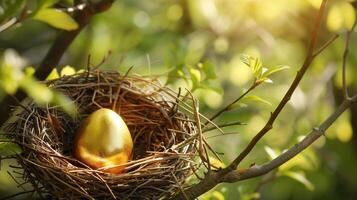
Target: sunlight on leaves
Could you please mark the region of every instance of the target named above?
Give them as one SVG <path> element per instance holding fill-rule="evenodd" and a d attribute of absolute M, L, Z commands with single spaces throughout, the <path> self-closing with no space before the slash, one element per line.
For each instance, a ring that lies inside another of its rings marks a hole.
<path fill-rule="evenodd" d="M 355 20 L 356 16 L 355 14 L 355 10 L 351 4 L 347 2 L 339 2 L 334 4 L 333 4 L 327 16 L 327 26 L 329 30 L 334 32 L 339 31 L 343 29 L 351 29 Z"/>
<path fill-rule="evenodd" d="M 219 191 L 215 190 L 212 190 L 202 195 L 200 199 L 205 200 L 225 200 L 225 198 L 223 194 Z"/>
<path fill-rule="evenodd" d="M 51 80 L 59 78 L 59 74 L 56 68 L 55 67 L 47 77 L 46 80 Z"/>
<path fill-rule="evenodd" d="M 217 169 L 226 167 L 226 165 L 222 162 L 216 158 L 211 156 L 209 156 L 210 162 L 213 167 L 217 168 Z"/>
<path fill-rule="evenodd" d="M 63 29 L 69 31 L 74 30 L 78 28 L 78 24 L 77 23 L 71 16 L 64 12 L 54 9 L 45 8 L 38 11 L 33 18 L 33 19 L 44 22 L 56 28 Z"/>
<path fill-rule="evenodd" d="M 245 97 L 242 99 L 242 102 L 255 102 L 253 101 L 265 104 L 271 106 L 272 104 L 268 101 L 258 96 L 254 95 L 250 95 Z"/>
<path fill-rule="evenodd" d="M 30 66 L 29 67 L 25 67 L 24 72 L 26 76 L 30 76 L 34 75 L 35 71 L 35 68 Z"/>
<path fill-rule="evenodd" d="M 254 82 L 258 84 L 264 82 L 268 83 L 272 83 L 273 81 L 269 78 L 268 77 L 276 73 L 289 68 L 288 66 L 280 66 L 271 68 L 267 68 L 262 66 L 262 62 L 260 58 L 247 55 L 242 55 L 241 57 L 241 61 L 252 70 L 253 73 L 256 80 Z"/>
<path fill-rule="evenodd" d="M 291 68 L 289 66 L 283 65 L 285 66 L 280 66 L 267 69 L 264 73 L 263 71 L 263 76 L 266 77 L 267 77 L 278 72 L 283 70 Z"/>
<path fill-rule="evenodd" d="M 261 78 L 263 71 L 262 62 L 260 58 L 247 55 L 242 55 L 241 57 L 241 61 L 251 69 L 256 79 L 257 79 Z"/>
<path fill-rule="evenodd" d="M 189 67 L 189 71 L 192 82 L 192 90 L 194 90 L 198 88 L 201 80 L 201 72 L 199 70 L 192 67 Z"/>
<path fill-rule="evenodd" d="M 44 105 L 48 102 L 52 100 L 53 96 L 53 95 L 50 89 L 44 85 L 39 83 L 34 79 L 31 77 L 25 77 L 25 78 L 21 80 L 20 85 L 21 88 L 25 90 L 28 95 L 36 101 L 36 103 L 41 104 L 39 105 Z"/>
<path fill-rule="evenodd" d="M 61 70 L 61 74 L 59 75 L 63 76 L 67 76 L 72 75 L 76 73 L 76 70 L 72 67 L 68 65 L 66 66 Z"/>
<path fill-rule="evenodd" d="M 24 76 L 22 69 L 23 65 L 25 65 L 26 61 L 19 56 L 16 51 L 12 50 L 13 49 L 8 49 L 7 51 L 6 49 L 2 58 L 2 62 L 0 66 L 0 84 L 3 89 L 8 93 L 10 94 L 14 94 L 17 90 L 19 86 L 19 83 Z"/>

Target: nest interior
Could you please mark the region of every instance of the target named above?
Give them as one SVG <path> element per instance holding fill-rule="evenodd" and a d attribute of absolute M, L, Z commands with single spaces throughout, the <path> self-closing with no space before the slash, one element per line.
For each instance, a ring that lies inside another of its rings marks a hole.
<path fill-rule="evenodd" d="M 192 107 L 188 104 L 180 102 L 180 95 L 165 87 L 161 87 L 156 80 L 132 76 L 123 76 L 116 72 L 105 72 L 94 70 L 70 76 L 66 76 L 47 82 L 48 86 L 60 91 L 72 99 L 78 109 L 75 118 L 69 116 L 56 106 L 39 107 L 34 103 L 30 103 L 18 116 L 17 120 L 6 127 L 6 133 L 22 147 L 23 153 L 15 156 L 23 170 L 22 175 L 25 182 L 30 182 L 39 196 L 43 198 L 51 197 L 55 199 L 76 199 L 80 198 L 95 199 L 159 199 L 171 196 L 182 189 L 185 180 L 192 172 L 193 160 L 196 155 L 197 133 L 196 121 L 189 118 Z M 120 114 L 128 126 L 134 142 L 133 159 L 124 165 L 126 172 L 121 174 L 112 174 L 89 168 L 72 156 L 75 134 L 83 119 L 99 108 L 110 108 Z"/>

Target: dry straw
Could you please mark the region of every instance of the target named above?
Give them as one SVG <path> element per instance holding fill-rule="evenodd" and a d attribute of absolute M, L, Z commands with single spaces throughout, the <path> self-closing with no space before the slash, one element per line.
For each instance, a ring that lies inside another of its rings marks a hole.
<path fill-rule="evenodd" d="M 194 161 L 202 148 L 202 141 L 198 113 L 192 96 L 188 95 L 184 97 L 168 88 L 163 87 L 154 79 L 122 75 L 116 72 L 106 72 L 95 70 L 64 77 L 46 82 L 48 86 L 62 92 L 72 99 L 78 109 L 74 118 L 69 116 L 59 108 L 54 106 L 40 107 L 31 102 L 18 116 L 17 120 L 6 127 L 6 134 L 23 148 L 23 152 L 15 156 L 23 171 L 21 175 L 25 182 L 31 183 L 34 189 L 34 193 L 44 199 L 50 198 L 57 199 L 157 199 L 166 198 L 184 189 L 185 180 L 197 169 L 198 164 Z M 94 170 L 72 157 L 73 142 L 76 131 L 85 117 L 101 107 L 110 108 L 120 114 L 129 127 L 134 143 L 134 155 L 131 162 L 124 164 L 127 173 L 117 174 L 104 173 L 101 169 Z"/>

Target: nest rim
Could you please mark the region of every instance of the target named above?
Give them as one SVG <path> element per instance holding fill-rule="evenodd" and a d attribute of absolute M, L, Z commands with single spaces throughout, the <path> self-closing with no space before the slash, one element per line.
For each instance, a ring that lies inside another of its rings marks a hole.
<path fill-rule="evenodd" d="M 59 199 L 66 198 L 86 198 L 93 199 L 97 198 L 156 199 L 170 196 L 182 190 L 186 178 L 193 174 L 196 168 L 194 160 L 197 156 L 197 146 L 199 139 L 199 131 L 197 127 L 197 122 L 194 118 L 195 111 L 190 104 L 182 101 L 182 96 L 174 91 L 160 85 L 156 79 L 122 75 L 117 72 L 107 72 L 96 70 L 92 70 L 44 82 L 50 87 L 60 91 L 74 100 L 78 108 L 78 113 L 71 124 L 67 114 L 55 107 L 48 106 L 44 109 L 32 102 L 27 107 L 39 116 L 34 117 L 25 110 L 21 112 L 18 120 L 14 123 L 8 125 L 5 130 L 15 142 L 23 148 L 26 153 L 19 154 L 15 156 L 20 165 L 24 169 L 23 173 L 24 181 L 31 183 L 41 198 L 50 195 Z M 94 110 L 95 106 L 114 109 L 121 116 L 127 124 L 134 142 L 134 159 L 117 167 L 125 167 L 125 173 L 115 174 L 104 172 L 105 168 L 99 169 L 92 169 L 73 157 L 70 141 L 75 137 L 75 131 L 67 131 L 75 124 L 79 127 L 82 120 Z M 142 119 L 143 115 L 131 116 L 132 112 L 148 115 L 151 121 L 140 121 L 141 125 L 133 125 L 136 119 Z M 145 141 L 138 144 L 138 138 L 142 139 L 144 134 L 149 134 L 151 125 L 156 127 Z M 146 149 L 145 154 L 140 154 L 137 149 L 146 142 L 151 148 Z M 162 124 L 154 124 L 158 118 L 164 118 Z M 186 100 L 193 102 L 195 101 L 192 96 L 185 96 Z M 55 180 L 55 184 L 48 186 L 48 180 Z M 157 139 L 156 143 L 148 143 L 148 139 Z M 122 111 L 124 103 L 129 111 Z M 139 100 L 140 105 L 130 105 Z M 167 134 L 157 135 L 158 130 Z M 140 127 L 144 132 L 137 134 Z M 67 134 L 72 137 L 60 138 Z M 59 133 L 63 128 L 65 133 Z M 76 94 L 73 90 L 81 91 Z M 69 123 L 63 126 L 63 122 Z M 165 124 L 170 126 L 162 127 Z M 130 98 L 132 102 L 127 102 Z"/>

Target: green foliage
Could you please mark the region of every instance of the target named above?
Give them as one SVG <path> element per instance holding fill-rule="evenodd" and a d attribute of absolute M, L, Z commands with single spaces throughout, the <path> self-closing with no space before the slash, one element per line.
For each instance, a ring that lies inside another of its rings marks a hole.
<path fill-rule="evenodd" d="M 0 157 L 3 156 L 10 156 L 21 153 L 22 151 L 21 147 L 7 139 L 3 138 L 0 138 Z"/>
<path fill-rule="evenodd" d="M 68 31 L 77 29 L 78 27 L 78 25 L 76 21 L 69 15 L 62 11 L 56 9 L 44 8 L 45 9 L 41 9 L 34 15 L 33 19 L 44 22 L 56 28 L 63 29 Z"/>
<path fill-rule="evenodd" d="M 63 11 L 55 8 L 52 8 L 55 4 L 59 2 L 59 0 L 39 0 L 34 2 L 29 0 L 28 1 L 24 0 L 16 0 L 12 1 L 3 1 L 0 4 L 0 11 L 3 10 L 3 12 L 0 16 L 0 24 L 1 24 L 12 18 L 17 18 L 18 22 L 23 21 L 27 19 L 32 19 L 46 23 L 55 28 L 61 29 L 69 31 L 74 30 L 78 28 L 78 24 L 70 15 Z M 69 2 L 63 2 L 68 3 Z"/>
<path fill-rule="evenodd" d="M 213 190 L 208 192 L 203 195 L 202 196 L 202 200 L 225 200 L 225 199 L 224 195 L 220 192 L 216 190 Z"/>
<path fill-rule="evenodd" d="M 241 61 L 252 70 L 253 73 L 256 80 L 254 81 L 257 83 L 265 82 L 270 83 L 272 83 L 272 80 L 268 78 L 270 76 L 278 72 L 289 68 L 288 66 L 280 66 L 271 68 L 267 68 L 263 67 L 261 59 L 257 57 L 255 57 L 248 55 L 242 55 L 241 57 Z"/>
<path fill-rule="evenodd" d="M 217 123 L 236 121 L 248 122 L 246 126 L 225 127 L 224 131 L 241 133 L 215 137 L 210 137 L 221 134 L 214 131 L 207 132 L 207 140 L 214 150 L 220 153 L 223 164 L 228 164 L 249 142 L 266 122 L 272 109 L 278 104 L 304 58 L 306 43 L 309 39 L 312 23 L 322 0 L 273 0 L 269 1 L 231 0 L 158 1 L 125 0 L 115 2 L 110 10 L 94 17 L 88 27 L 82 31 L 72 44 L 63 61 L 68 64 L 82 68 L 87 65 L 87 56 L 91 54 L 91 64 L 100 63 L 110 50 L 112 54 L 100 68 L 125 72 L 129 66 L 136 66 L 131 73 L 147 75 L 147 54 L 151 59 L 150 74 L 160 74 L 159 79 L 168 83 L 175 91 L 178 87 L 191 89 L 200 101 L 200 112 L 209 117 L 240 95 L 255 82 L 259 86 L 238 103 L 234 109 L 217 119 Z M 260 178 L 238 184 L 230 184 L 224 192 L 218 187 L 208 193 L 216 191 L 228 199 L 236 198 L 245 199 L 327 199 L 347 199 L 356 195 L 357 179 L 353 173 L 357 160 L 353 141 L 355 141 L 354 124 L 350 121 L 351 114 L 339 119 L 317 143 L 282 166 L 277 171 L 278 180 L 263 185 L 258 194 L 255 190 Z M 333 99 L 333 94 L 338 94 L 342 84 L 330 81 L 331 71 L 338 70 L 332 79 L 341 80 L 340 62 L 344 44 L 344 37 L 340 37 L 316 59 L 284 110 L 277 119 L 272 130 L 258 144 L 247 160 L 242 162 L 242 167 L 247 167 L 252 163 L 261 164 L 276 156 L 297 142 L 296 138 L 303 136 L 335 110 L 337 99 Z M 54 30 L 40 23 L 33 23 L 32 17 L 41 9 L 54 9 L 59 5 L 64 7 L 73 5 L 73 0 L 0 0 L 0 25 L 16 16 L 24 26 L 15 26 L 7 31 L 0 33 L 0 53 L 10 48 L 15 49 L 31 63 L 36 66 L 46 53 L 58 30 Z M 326 28 L 322 27 L 318 40 L 320 45 L 335 32 L 343 33 L 353 22 L 355 12 L 348 0 L 328 1 Z M 12 67 L 1 69 L 4 78 L 0 78 L 6 86 L 0 88 L 0 98 L 6 94 L 22 88 L 16 78 L 30 76 L 34 73 L 32 68 L 21 68 L 29 64 L 23 63 L 20 68 L 20 76 Z M 353 92 L 357 87 L 356 71 L 357 55 L 355 50 L 356 38 L 353 33 L 347 68 L 349 91 Z M 306 188 L 291 186 L 292 178 L 303 180 L 299 175 L 284 175 L 283 172 L 300 173 L 302 170 L 315 188 L 311 193 Z M 74 71 L 70 69 L 60 71 L 54 70 L 47 79 L 53 79 Z M 267 67 L 268 63 L 281 63 L 291 65 L 291 70 L 280 71 L 287 66 Z M 31 12 L 23 19 L 20 14 L 25 9 Z M 264 154 L 264 146 L 270 146 L 269 155 Z M 246 56 L 243 64 L 240 58 L 242 53 Z M 261 84 L 272 80 L 275 85 Z M 52 100 L 57 102 L 57 96 L 53 93 Z M 340 172 L 337 177 L 331 170 Z M 273 105 L 267 107 L 266 101 Z M 0 193 L 5 190 L 0 186 Z M 169 68 L 169 76 L 165 73 Z M 279 75 L 273 75 L 279 71 Z"/>
<path fill-rule="evenodd" d="M 167 81 L 166 82 L 167 85 L 175 83 L 178 79 L 182 79 L 186 81 L 187 83 L 191 83 L 191 87 L 190 91 L 193 92 L 199 89 L 211 90 L 221 95 L 223 94 L 223 89 L 217 79 L 217 77 L 214 65 L 210 62 L 206 61 L 202 63 L 198 63 L 197 65 L 186 65 L 178 66 L 174 68 L 169 72 Z"/>
<path fill-rule="evenodd" d="M 24 64 L 25 64 L 21 57 L 18 56 L 16 52 L 9 50 L 5 52 L 2 62 L 0 62 L 0 85 L 6 92 L 10 94 L 14 94 L 18 89 L 24 90 L 34 101 L 40 105 L 44 106 L 47 104 L 51 104 L 58 105 L 65 111 L 69 114 L 73 116 L 75 113 L 75 106 L 69 98 L 58 92 L 49 88 L 43 84 L 39 82 L 32 76 L 34 72 L 32 68 L 27 67 L 24 73 L 22 70 Z"/>
<path fill-rule="evenodd" d="M 343 2 L 337 2 L 332 5 L 328 13 L 327 18 L 327 28 L 331 31 L 337 32 L 342 30 L 351 29 L 356 18 L 356 13 L 355 9 L 350 3 L 341 1 Z"/>
<path fill-rule="evenodd" d="M 0 10 L 4 11 L 1 13 L 0 11 L 0 24 L 4 23 L 7 20 L 15 15 L 19 14 L 19 13 L 23 8 L 25 4 L 26 0 L 14 0 L 12 1 L 6 0 L 0 2 Z"/>

